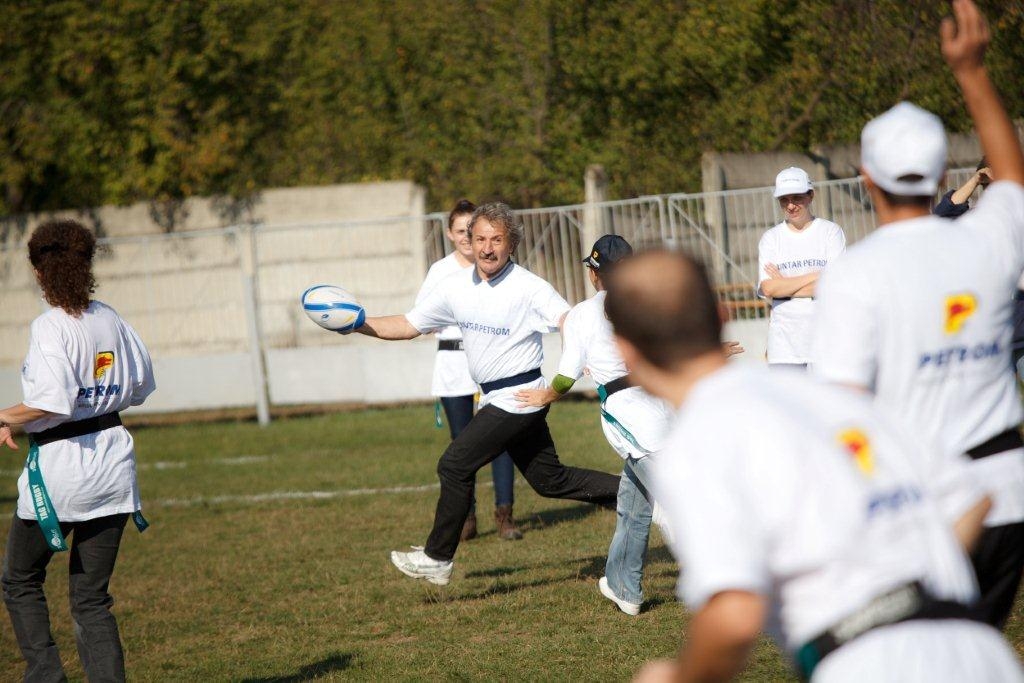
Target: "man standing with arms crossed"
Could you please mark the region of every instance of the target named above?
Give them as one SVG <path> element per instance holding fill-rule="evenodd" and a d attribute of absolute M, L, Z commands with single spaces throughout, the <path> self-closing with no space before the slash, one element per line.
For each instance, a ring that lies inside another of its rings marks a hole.
<path fill-rule="evenodd" d="M 814 192 L 809 176 L 803 169 L 790 166 L 777 175 L 773 194 L 784 213 L 784 220 L 766 232 L 759 241 L 758 250 L 759 270 L 758 295 L 769 300 L 771 304 L 766 355 L 768 363 L 774 368 L 806 368 L 809 358 L 814 306 L 815 286 L 821 272 L 845 251 L 846 241 L 842 228 L 833 222 L 814 216 L 811 211 Z"/>
<path fill-rule="evenodd" d="M 411 552 L 391 552 L 391 562 L 405 575 L 441 586 L 449 583 L 461 531 L 472 504 L 473 487 L 477 471 L 506 450 L 529 484 L 542 496 L 577 500 L 614 507 L 620 477 L 603 472 L 566 466 L 559 461 L 546 421 L 547 408 L 519 407 L 514 395 L 518 389 L 546 387 L 540 368 L 543 358 L 541 333 L 559 329 L 570 306 L 547 282 L 510 260 L 523 231 L 511 209 L 503 203 L 489 203 L 476 208 L 469 223 L 475 266 L 446 277 L 407 314 L 368 318 L 357 332 L 387 340 L 412 339 L 427 331 L 450 325 L 460 326 L 471 375 L 481 388 L 480 409 L 440 458 L 437 469 L 441 486 L 432 530 L 424 548 L 414 547 Z"/>
<path fill-rule="evenodd" d="M 878 405 L 912 429 L 923 442 L 939 450 L 936 454 L 967 453 L 974 460 L 972 467 L 995 501 L 983 535 L 972 556 L 982 597 L 978 607 L 984 620 L 1001 628 L 1012 607 L 1024 564 L 1024 446 L 1018 429 L 1024 415 L 1010 365 L 1013 293 L 1024 266 L 1024 157 L 1012 125 L 984 68 L 983 57 L 989 38 L 988 26 L 972 2 L 955 0 L 956 27 L 949 19 L 942 26 L 942 52 L 962 91 L 994 180 L 975 208 L 953 223 L 929 214 L 945 166 L 947 141 L 939 118 L 909 103 L 902 103 L 867 124 L 862 133 L 862 169 L 881 227 L 831 266 L 821 279 L 811 368 L 823 378 L 872 392 Z"/>

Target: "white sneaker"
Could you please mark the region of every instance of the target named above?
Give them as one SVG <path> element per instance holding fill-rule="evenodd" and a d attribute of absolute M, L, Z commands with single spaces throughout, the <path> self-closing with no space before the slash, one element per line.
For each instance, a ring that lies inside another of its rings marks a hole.
<path fill-rule="evenodd" d="M 422 546 L 411 546 L 413 552 L 404 552 L 392 551 L 390 555 L 391 560 L 395 567 L 404 574 L 415 579 L 425 579 L 430 583 L 442 586 L 447 585 L 450 581 L 453 568 L 453 561 L 438 561 L 427 556 L 423 550 Z"/>
<path fill-rule="evenodd" d="M 599 581 L 599 589 L 603 596 L 615 603 L 621 611 L 631 616 L 635 616 L 639 614 L 641 608 L 640 604 L 628 602 L 617 597 L 608 584 L 607 577 L 601 577 Z"/>

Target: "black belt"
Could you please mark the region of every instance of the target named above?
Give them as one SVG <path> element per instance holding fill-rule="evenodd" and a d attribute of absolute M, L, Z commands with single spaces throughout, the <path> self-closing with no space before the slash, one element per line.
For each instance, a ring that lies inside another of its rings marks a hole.
<path fill-rule="evenodd" d="M 1024 447 L 1024 441 L 1017 427 L 1013 427 L 968 450 L 967 455 L 976 460 L 989 456 L 1018 448 Z"/>
<path fill-rule="evenodd" d="M 438 351 L 461 351 L 464 349 L 463 344 L 463 340 L 459 339 L 453 339 L 449 340 L 438 340 Z"/>
<path fill-rule="evenodd" d="M 123 425 L 118 411 L 98 416 L 64 423 L 30 435 L 36 444 L 40 446 L 53 442 L 93 433 Z"/>
<path fill-rule="evenodd" d="M 598 393 L 602 402 L 606 401 L 609 397 L 616 393 L 632 386 L 628 374 L 610 381 L 603 385 L 598 385 Z"/>
<path fill-rule="evenodd" d="M 901 586 L 873 600 L 860 610 L 845 618 L 823 633 L 803 645 L 795 653 L 797 667 L 802 676 L 809 679 L 814 669 L 827 655 L 863 634 L 876 628 L 912 620 L 936 620 L 953 619 L 976 620 L 977 616 L 970 608 L 958 602 L 938 600 L 931 596 L 919 582 L 915 581 Z"/>
<path fill-rule="evenodd" d="M 489 382 L 482 382 L 480 385 L 484 393 L 489 393 L 495 390 L 523 384 L 541 378 L 541 372 L 540 367 L 535 369 L 505 378 L 496 380 Z"/>

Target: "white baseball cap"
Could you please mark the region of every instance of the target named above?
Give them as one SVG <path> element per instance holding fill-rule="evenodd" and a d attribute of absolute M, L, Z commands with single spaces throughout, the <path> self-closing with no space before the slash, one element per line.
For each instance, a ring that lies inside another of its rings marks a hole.
<path fill-rule="evenodd" d="M 946 134 L 941 120 L 935 115 L 909 102 L 901 102 L 889 110 L 866 124 L 861 134 L 861 164 L 863 169 L 879 187 L 893 194 L 903 196 L 934 196 L 945 171 L 947 154 Z"/>
<path fill-rule="evenodd" d="M 813 189 L 811 181 L 808 175 L 804 170 L 797 167 L 790 167 L 781 171 L 777 176 L 775 182 L 775 187 L 773 195 L 776 198 L 789 195 L 798 195 L 807 193 Z"/>

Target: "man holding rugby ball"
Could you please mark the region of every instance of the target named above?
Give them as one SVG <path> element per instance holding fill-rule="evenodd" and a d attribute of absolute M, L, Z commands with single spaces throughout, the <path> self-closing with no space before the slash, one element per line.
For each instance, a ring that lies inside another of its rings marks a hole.
<path fill-rule="evenodd" d="M 410 339 L 445 325 L 458 325 L 463 334 L 463 342 L 472 377 L 481 386 L 480 410 L 440 457 L 437 469 L 441 486 L 433 527 L 424 548 L 391 553 L 391 561 L 406 575 L 438 585 L 448 585 L 461 530 L 471 507 L 476 472 L 506 450 L 528 483 L 542 496 L 579 500 L 614 508 L 620 477 L 611 474 L 563 465 L 559 460 L 546 421 L 547 407 L 520 406 L 514 395 L 520 390 L 546 387 L 540 368 L 543 358 L 542 333 L 559 329 L 570 307 L 550 284 L 510 260 L 522 236 L 522 228 L 509 206 L 502 203 L 489 203 L 476 208 L 469 223 L 475 266 L 444 278 L 405 315 L 370 317 L 355 332 L 390 340 Z"/>

